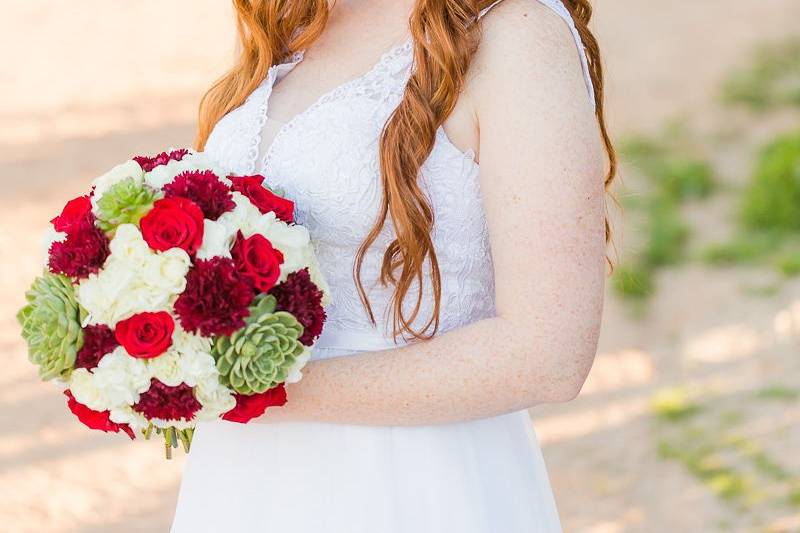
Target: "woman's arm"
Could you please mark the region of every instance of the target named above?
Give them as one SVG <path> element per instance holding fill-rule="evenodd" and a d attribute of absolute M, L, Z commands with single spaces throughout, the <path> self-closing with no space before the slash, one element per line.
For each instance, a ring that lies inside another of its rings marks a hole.
<path fill-rule="evenodd" d="M 444 423 L 498 415 L 542 403 L 570 400 L 578 394 L 594 358 L 600 322 L 605 268 L 603 163 L 596 125 L 583 80 L 575 44 L 563 21 L 535 2 L 510 2 L 501 4 L 484 23 L 484 37 L 473 64 L 473 75 L 464 94 L 473 104 L 480 128 L 481 180 L 495 266 L 497 315 L 426 341 L 395 349 L 312 362 L 305 367 L 303 380 L 288 387 L 289 401 L 283 409 L 268 410 L 262 421 L 306 420 L 373 425 L 408 425 Z"/>

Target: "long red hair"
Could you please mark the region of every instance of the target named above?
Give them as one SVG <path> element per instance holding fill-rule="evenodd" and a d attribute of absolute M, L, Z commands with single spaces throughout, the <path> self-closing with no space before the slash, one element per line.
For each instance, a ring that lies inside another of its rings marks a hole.
<path fill-rule="evenodd" d="M 371 319 L 375 321 L 373 311 L 361 281 L 361 269 L 366 251 L 374 243 L 387 219 L 391 219 L 396 236 L 384 253 L 380 282 L 394 286 L 391 312 L 394 334 L 426 339 L 436 333 L 439 323 L 441 292 L 441 278 L 431 234 L 434 218 L 432 206 L 418 184 L 419 171 L 434 146 L 437 131 L 454 109 L 480 38 L 480 25 L 474 23 L 481 9 L 491 4 L 493 0 L 417 0 L 409 21 L 414 48 L 414 68 L 401 101 L 383 128 L 380 140 L 380 158 L 382 198 L 379 216 L 357 253 L 354 274 L 362 301 Z M 201 101 L 196 145 L 201 151 L 215 124 L 226 114 L 240 105 L 265 77 L 270 67 L 295 52 L 306 49 L 324 30 L 329 14 L 328 0 L 233 0 L 241 51 L 235 65 L 210 88 Z M 616 156 L 605 125 L 603 98 L 603 74 L 598 44 L 588 26 L 593 11 L 588 0 L 565 0 L 564 4 L 571 13 L 583 42 L 594 87 L 597 119 L 609 162 L 605 185 L 609 188 L 616 171 Z M 422 305 L 427 262 L 434 302 L 433 313 L 416 326 Z M 403 304 L 413 287 L 414 304 L 408 312 Z M 606 239 L 611 240 L 610 224 L 605 219 Z"/>

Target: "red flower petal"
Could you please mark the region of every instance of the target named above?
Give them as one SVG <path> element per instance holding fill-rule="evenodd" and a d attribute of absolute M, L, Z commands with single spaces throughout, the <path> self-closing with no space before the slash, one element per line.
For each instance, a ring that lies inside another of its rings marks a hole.
<path fill-rule="evenodd" d="M 93 224 L 93 219 L 91 212 L 91 201 L 89 196 L 80 196 L 67 202 L 60 215 L 52 219 L 51 222 L 56 231 L 68 233 L 74 228 L 86 223 Z"/>
<path fill-rule="evenodd" d="M 294 214 L 294 203 L 290 200 L 277 195 L 272 192 L 263 185 L 264 177 L 260 175 L 255 175 L 251 176 L 227 176 L 232 182 L 232 189 L 246 196 L 259 210 L 263 214 L 270 212 L 275 212 L 277 218 L 288 223 L 293 222 Z"/>
<path fill-rule="evenodd" d="M 109 240 L 105 233 L 91 223 L 82 223 L 71 226 L 66 240 L 54 242 L 49 249 L 48 268 L 53 273 L 75 278 L 84 278 L 98 271 L 102 266 L 110 253 Z"/>
<path fill-rule="evenodd" d="M 323 293 L 311 280 L 309 272 L 308 268 L 289 274 L 286 280 L 272 289 L 270 293 L 277 299 L 277 311 L 286 311 L 293 315 L 304 328 L 303 335 L 299 338 L 300 342 L 307 346 L 311 346 L 316 339 L 321 333 L 326 317 L 322 302 Z"/>
<path fill-rule="evenodd" d="M 163 152 L 152 157 L 144 156 L 137 156 L 133 158 L 142 168 L 145 172 L 149 172 L 159 166 L 165 165 L 171 161 L 179 161 L 189 154 L 189 150 L 185 149 L 180 149 L 167 152 Z"/>
<path fill-rule="evenodd" d="M 83 424 L 92 429 L 107 432 L 112 432 L 116 433 L 123 430 L 132 440 L 135 439 L 135 435 L 131 427 L 127 424 L 118 424 L 110 420 L 110 412 L 106 410 L 101 412 L 93 410 L 82 404 L 77 401 L 69 390 L 63 391 L 68 399 L 67 405 L 70 410 Z"/>
<path fill-rule="evenodd" d="M 187 171 L 176 176 L 172 182 L 162 187 L 166 197 L 181 197 L 189 199 L 198 205 L 207 219 L 216 220 L 224 213 L 233 210 L 235 206 L 230 190 L 211 170 L 204 171 Z"/>
<path fill-rule="evenodd" d="M 260 394 L 246 395 L 236 394 L 236 406 L 222 416 L 224 420 L 241 423 L 246 423 L 253 419 L 262 415 L 268 407 L 284 405 L 287 401 L 285 386 L 281 384 Z"/>
<path fill-rule="evenodd" d="M 115 337 L 114 333 L 109 326 L 102 324 L 96 325 L 89 325 L 83 328 L 84 342 L 82 347 L 77 354 L 74 368 L 85 368 L 90 370 L 96 367 L 101 359 L 107 354 L 111 352 L 119 345 Z"/>
<path fill-rule="evenodd" d="M 159 199 L 155 202 L 152 209 L 141 219 L 140 226 L 143 238 L 152 250 L 163 251 L 173 248 L 180 248 L 193 255 L 201 245 L 204 231 L 204 218 L 202 210 L 193 201 L 180 197 Z"/>
<path fill-rule="evenodd" d="M 149 389 L 140 395 L 139 401 L 133 406 L 134 410 L 141 413 L 148 419 L 158 418 L 164 420 L 191 420 L 195 414 L 202 406 L 195 397 L 192 388 L 184 383 L 177 386 L 168 386 L 157 379 L 153 378 Z"/>
<path fill-rule="evenodd" d="M 187 274 L 185 290 L 177 299 L 173 307 L 183 328 L 192 333 L 200 332 L 202 336 L 229 335 L 244 326 L 244 320 L 249 314 L 249 307 L 255 295 L 251 283 L 239 273 L 231 259 L 216 257 L 206 260 L 197 260 Z"/>
<path fill-rule="evenodd" d="M 114 334 L 117 340 L 131 356 L 144 359 L 156 357 L 165 352 L 172 344 L 172 335 L 174 331 L 174 321 L 171 315 L 163 310 L 158 312 L 145 312 L 139 313 L 117 323 Z"/>

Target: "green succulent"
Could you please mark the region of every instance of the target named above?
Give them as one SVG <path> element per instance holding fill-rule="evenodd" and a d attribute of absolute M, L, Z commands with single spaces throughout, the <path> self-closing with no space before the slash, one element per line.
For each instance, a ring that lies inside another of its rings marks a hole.
<path fill-rule="evenodd" d="M 250 310 L 250 314 L 244 327 L 229 336 L 222 336 L 217 338 L 212 349 L 222 384 L 241 394 L 250 394 L 261 393 L 285 381 L 288 375 L 288 371 L 305 349 L 298 339 L 302 336 L 303 326 L 289 313 L 281 311 L 275 312 L 276 300 L 272 295 L 260 295 Z"/>
<path fill-rule="evenodd" d="M 110 232 L 120 225 L 128 223 L 138 225 L 139 221 L 150 211 L 159 194 L 156 190 L 140 182 L 134 178 L 128 177 L 114 184 L 98 199 L 97 204 L 98 209 L 97 218 L 97 224 L 104 231 Z"/>
<path fill-rule="evenodd" d="M 39 366 L 39 375 L 44 380 L 49 380 L 60 376 L 66 378 L 72 371 L 76 356 L 84 342 L 81 324 L 84 313 L 77 302 L 71 281 L 65 276 L 46 273 L 36 279 L 26 294 L 27 304 L 17 313 L 17 318 L 22 326 L 22 335 L 28 345 L 29 360 Z"/>

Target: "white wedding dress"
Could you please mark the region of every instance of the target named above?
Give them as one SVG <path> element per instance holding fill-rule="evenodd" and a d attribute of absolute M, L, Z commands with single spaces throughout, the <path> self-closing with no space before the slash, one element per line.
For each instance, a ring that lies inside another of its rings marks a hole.
<path fill-rule="evenodd" d="M 498 417 L 455 424 L 411 427 L 379 427 L 315 423 L 239 424 L 221 421 L 198 426 L 183 477 L 172 533 L 238 532 L 303 533 L 521 533 L 561 531 L 560 524 L 539 445 L 527 413 L 522 411 Z M 205 151 L 239 175 L 260 173 L 296 202 L 297 219 L 311 231 L 322 270 L 329 281 L 333 300 L 324 332 L 311 357 L 316 359 L 394 348 L 384 311 L 392 293 L 377 283 L 382 255 L 393 234 L 389 223 L 366 256 L 362 275 L 378 320 L 378 328 L 371 325 L 359 299 L 351 272 L 356 251 L 375 219 L 381 197 L 378 155 L 379 132 L 400 100 L 413 63 L 410 40 L 384 54 L 369 72 L 331 91 L 279 129 L 270 146 L 261 146 L 272 86 L 302 60 L 302 53 L 270 69 L 268 76 L 243 104 L 217 123 Z M 441 332 L 494 315 L 494 277 L 487 229 L 481 203 L 479 169 L 472 153 L 459 151 L 440 128 L 433 150 L 420 175 L 436 214 L 433 236 L 442 276 Z M 558 0 L 539 0 L 563 17 L 575 36 L 590 93 L 591 85 L 580 41 L 569 13 Z M 429 316 L 430 297 L 421 315 Z"/>

